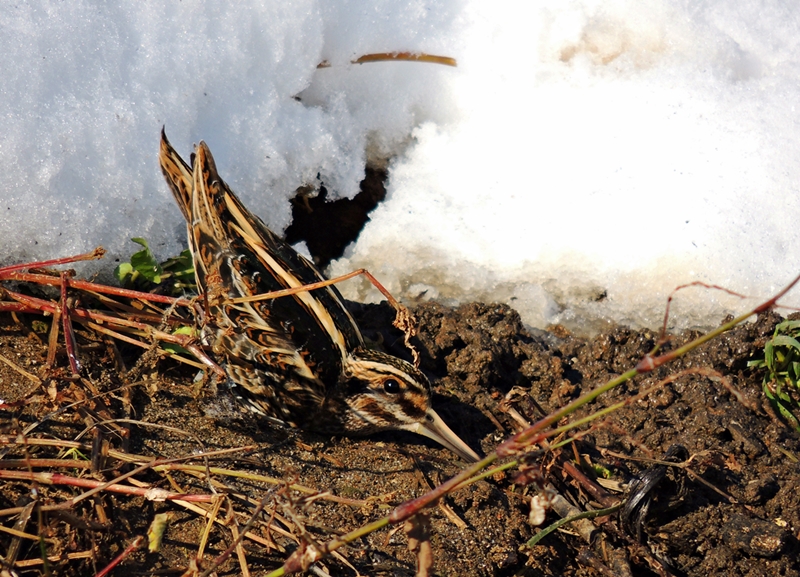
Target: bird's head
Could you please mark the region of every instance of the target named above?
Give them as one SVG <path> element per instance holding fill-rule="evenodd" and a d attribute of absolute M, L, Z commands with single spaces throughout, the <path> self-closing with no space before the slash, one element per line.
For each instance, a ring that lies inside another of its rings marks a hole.
<path fill-rule="evenodd" d="M 431 389 L 429 380 L 410 363 L 396 357 L 372 350 L 359 349 L 350 353 L 344 372 L 345 403 L 348 409 L 345 426 L 349 433 L 369 433 L 384 430 L 398 429 L 414 432 L 432 439 L 455 453 L 468 462 L 479 461 L 478 455 L 451 430 L 431 407 Z"/>

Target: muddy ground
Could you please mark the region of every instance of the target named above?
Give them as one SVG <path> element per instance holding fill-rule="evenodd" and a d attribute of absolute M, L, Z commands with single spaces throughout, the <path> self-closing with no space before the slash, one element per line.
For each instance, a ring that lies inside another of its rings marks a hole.
<path fill-rule="evenodd" d="M 14 365 L 0 363 L 1 472 L 17 472 L 22 478 L 0 478 L 0 524 L 17 532 L 0 531 L 0 555 L 16 575 L 89 575 L 105 567 L 148 527 L 157 513 L 171 513 L 160 552 L 136 549 L 111 575 L 180 575 L 193 564 L 207 525 L 201 514 L 176 503 L 156 501 L 105 489 L 68 507 L 67 500 L 88 489 L 25 479 L 32 472 L 46 472 L 98 482 L 110 480 L 133 469 L 114 450 L 143 457 L 190 457 L 200 452 L 242 447 L 234 453 L 210 457 L 207 466 L 278 479 L 277 486 L 254 477 L 237 479 L 209 469 L 213 482 L 201 473 L 143 470 L 118 484 L 152 486 L 189 493 L 225 495 L 217 516 L 228 523 L 210 528 L 199 566 L 225 576 L 242 574 L 238 552 L 222 556 L 259 506 L 264 508 L 251 529 L 262 541 L 244 540 L 240 552 L 252 575 L 266 575 L 295 550 L 298 534 L 319 544 L 389 513 L 389 507 L 419 495 L 458 472 L 463 464 L 447 451 L 412 434 L 383 434 L 361 439 L 303 434 L 241 412 L 228 393 L 195 382 L 196 370 L 162 358 L 136 365 L 137 351 L 120 344 L 118 350 L 80 327 L 82 380 L 51 379 L 42 370 L 47 354 L 47 334 L 34 316 L 21 316 L 18 323 L 6 313 L 0 315 L 0 354 Z M 662 381 L 648 394 L 594 424 L 575 444 L 527 456 L 524 477 L 516 467 L 461 490 L 430 511 L 430 537 L 434 575 L 639 575 L 800 576 L 800 436 L 775 417 L 760 391 L 763 373 L 747 368 L 747 361 L 759 356 L 779 317 L 770 313 L 732 331 L 679 360 L 611 391 L 579 415 L 628 399 Z M 657 334 L 617 327 L 590 339 L 579 338 L 560 327 L 534 334 L 524 329 L 516 312 L 501 304 L 468 304 L 455 309 L 428 303 L 416 308 L 423 368 L 434 380 L 434 407 L 461 437 L 484 454 L 521 427 L 520 420 L 534 420 L 631 368 L 653 347 Z M 591 545 L 568 524 L 529 548 L 526 541 L 559 518 L 551 509 L 540 527 L 529 524 L 530 503 L 538 485 L 548 483 L 581 510 L 606 506 L 624 498 L 636 477 L 654 478 L 662 473 L 640 522 L 622 523 L 618 512 L 596 521 Z M 416 558 L 401 527 L 377 531 L 341 549 L 341 558 L 327 558 L 321 566 L 331 575 L 415 575 Z M 392 312 L 385 306 L 354 306 L 366 336 L 397 355 L 407 355 L 391 326 Z M 676 443 L 675 458 L 686 466 L 657 468 L 649 459 L 662 459 Z M 343 498 L 335 501 L 286 488 L 290 482 Z M 585 472 L 590 480 L 582 486 L 570 472 L 569 462 Z M 690 332 L 673 337 L 672 348 L 698 335 Z M 501 403 L 515 386 L 511 412 Z M 598 471 L 606 488 L 591 493 Z M 68 439 L 85 445 L 67 453 Z M 55 361 L 65 374 L 66 360 L 61 353 Z M 36 445 L 33 440 L 50 440 L 55 446 Z M 43 550 L 49 558 L 47 570 L 42 565 Z M 271 518 L 278 530 L 264 529 Z"/>

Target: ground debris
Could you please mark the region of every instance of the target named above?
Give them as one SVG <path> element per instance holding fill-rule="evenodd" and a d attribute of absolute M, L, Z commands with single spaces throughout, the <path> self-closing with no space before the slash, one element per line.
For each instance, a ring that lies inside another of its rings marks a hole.
<path fill-rule="evenodd" d="M 34 317 L 21 316 L 21 324 L 0 314 L 0 354 L 13 363 L 0 363 L 0 471 L 51 472 L 97 484 L 117 479 L 141 465 L 123 462 L 122 454 L 151 459 L 185 458 L 203 452 L 216 456 L 185 462 L 196 468 L 144 470 L 131 479 L 158 489 L 208 497 L 197 509 L 104 491 L 61 511 L 54 507 L 87 491 L 76 486 L 35 484 L 22 478 L 0 478 L 0 524 L 18 533 L 0 532 L 0 555 L 28 574 L 45 574 L 38 537 L 42 537 L 50 571 L 60 575 L 85 575 L 103 568 L 164 512 L 171 515 L 159 552 L 133 551 L 116 571 L 167 572 L 198 564 L 222 574 L 239 574 L 244 561 L 251 575 L 263 575 L 280 566 L 303 542 L 322 543 L 387 514 L 390 507 L 427 491 L 419 477 L 437 482 L 458 473 L 460 465 L 447 451 L 414 435 L 395 432 L 360 439 L 312 435 L 272 425 L 238 409 L 224 391 L 196 390 L 194 370 L 163 359 L 144 377 L 129 382 L 112 356 L 79 336 L 83 381 L 54 382 L 41 373 L 47 346 L 31 336 Z M 570 459 L 590 481 L 625 490 L 676 442 L 686 448 L 689 458 L 669 466 L 640 523 L 641 541 L 623 530 L 615 515 L 594 522 L 600 535 L 637 575 L 656 575 L 663 570 L 685 575 L 799 575 L 800 487 L 800 438 L 762 406 L 761 374 L 745 365 L 758 354 L 780 318 L 769 313 L 703 346 L 699 351 L 610 392 L 586 410 L 625 400 L 652 386 L 653 391 L 597 424 L 572 446 L 531 455 L 525 462 L 537 475 L 497 474 L 445 498 L 448 506 L 467 526 L 458 526 L 438 508 L 431 509 L 423 538 L 399 530 L 373 533 L 341 549 L 341 556 L 323 560 L 330 575 L 373 575 L 415 575 L 421 556 L 431 575 L 592 575 L 621 561 L 593 550 L 566 526 L 530 548 L 524 545 L 540 529 L 527 523 L 534 486 L 523 479 L 539 475 L 580 509 L 601 507 L 559 463 Z M 635 365 L 655 343 L 656 333 L 616 327 L 588 340 L 559 329 L 542 335 L 526 331 L 516 312 L 504 305 L 475 303 L 453 308 L 427 302 L 415 308 L 422 369 L 434 378 L 434 407 L 466 442 L 487 452 L 522 425 Z M 392 308 L 377 305 L 352 307 L 369 340 L 403 356 L 402 335 L 391 328 Z M 135 366 L 137 352 L 119 346 L 127 366 Z M 667 347 L 678 347 L 696 334 L 675 335 Z M 229 478 L 221 469 L 244 472 L 252 478 Z M 559 519 L 549 511 L 541 528 Z M 203 559 L 195 562 L 203 535 Z M 260 509 L 256 525 L 247 514 Z"/>

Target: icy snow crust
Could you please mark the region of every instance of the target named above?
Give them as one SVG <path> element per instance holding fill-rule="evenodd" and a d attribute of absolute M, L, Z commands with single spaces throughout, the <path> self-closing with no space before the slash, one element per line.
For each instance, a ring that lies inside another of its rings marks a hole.
<path fill-rule="evenodd" d="M 120 6 L 78 1 L 0 3 L 0 167 L 1 263 L 58 257 L 106 246 L 105 270 L 138 248 L 127 239 L 144 235 L 162 259 L 185 247 L 184 228 L 157 166 L 158 132 L 165 123 L 170 140 L 186 157 L 197 140 L 207 141 L 226 180 L 267 224 L 280 232 L 290 223 L 289 198 L 298 186 L 323 181 L 336 195 L 354 196 L 367 158 L 391 158 L 387 201 L 376 210 L 357 243 L 331 267 L 331 275 L 366 266 L 397 296 L 459 302 L 475 299 L 508 302 L 536 327 L 555 322 L 592 326 L 609 319 L 638 326 L 658 326 L 668 293 L 677 285 L 700 280 L 764 298 L 800 272 L 799 178 L 800 10 L 794 3 L 762 0 L 689 2 L 557 0 L 496 5 L 479 0 L 395 1 L 139 2 Z M 749 304 L 720 293 L 691 288 L 678 298 L 674 326 L 708 326 Z M 459 68 L 413 63 L 347 64 L 362 54 L 395 51 L 420 51 L 458 58 Z M 342 290 L 350 298 L 380 300 L 365 284 L 353 281 Z"/>

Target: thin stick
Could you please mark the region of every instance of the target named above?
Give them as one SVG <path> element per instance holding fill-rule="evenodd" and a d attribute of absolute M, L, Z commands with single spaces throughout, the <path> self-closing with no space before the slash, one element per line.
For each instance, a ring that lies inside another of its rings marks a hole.
<path fill-rule="evenodd" d="M 76 308 L 69 311 L 71 316 L 80 322 L 84 322 L 88 319 L 100 322 L 105 322 L 116 326 L 137 329 L 154 338 L 161 341 L 174 343 L 192 352 L 206 367 L 223 377 L 226 373 L 204 353 L 196 343 L 194 337 L 187 335 L 173 334 L 158 330 L 149 324 L 113 316 L 85 309 Z M 59 314 L 60 308 L 51 302 L 12 291 L 5 290 L 7 294 L 16 300 L 29 306 L 41 312 L 46 312 L 54 315 Z M 133 344 L 139 344 L 135 341 L 129 341 Z"/>
<path fill-rule="evenodd" d="M 718 290 L 739 298 L 744 299 L 748 298 L 747 296 L 717 285 L 710 284 L 699 281 L 696 281 L 678 286 L 669 294 L 665 309 L 665 313 L 661 331 L 659 337 L 659 342 L 666 342 L 667 328 L 670 312 L 671 304 L 676 294 L 683 289 L 694 287 L 700 287 L 712 290 Z"/>
<path fill-rule="evenodd" d="M 212 509 L 205 514 L 206 519 L 206 523 L 200 539 L 197 552 L 195 556 L 199 566 L 201 563 L 211 530 L 218 518 L 218 513 L 225 497 L 217 494 L 212 501 Z"/>
<path fill-rule="evenodd" d="M 104 491 L 143 497 L 149 500 L 156 501 L 179 500 L 190 502 L 211 502 L 215 497 L 214 495 L 177 493 L 158 488 L 145 488 L 133 487 L 116 482 L 119 478 L 111 482 L 103 482 L 92 479 L 74 477 L 57 473 L 0 470 L 0 479 L 31 481 L 46 485 L 62 485 L 92 489 L 77 497 L 53 506 L 48 510 L 70 508 L 91 494 Z M 149 468 L 149 464 L 136 469 L 137 473 Z"/>
<path fill-rule="evenodd" d="M 424 53 L 404 52 L 388 52 L 386 53 L 376 53 L 364 55 L 356 59 L 351 61 L 351 64 L 359 64 L 386 61 L 402 61 L 432 63 L 456 67 L 457 63 L 456 59 L 451 57 L 432 55 Z M 317 69 L 330 68 L 331 64 L 326 60 L 317 65 Z"/>
<path fill-rule="evenodd" d="M 140 547 L 144 541 L 144 536 L 138 535 L 129 545 L 102 570 L 96 573 L 95 577 L 104 577 L 110 573 L 110 571 L 118 565 L 134 551 Z"/>
<path fill-rule="evenodd" d="M 40 261 L 31 263 L 24 263 L 0 267 L 0 279 L 5 279 L 9 273 L 16 271 L 34 268 L 44 268 L 88 260 L 96 260 L 102 258 L 106 252 L 103 247 L 96 247 L 93 251 L 79 255 L 44 261 Z"/>
<path fill-rule="evenodd" d="M 41 379 L 35 375 L 25 370 L 15 363 L 0 353 L 0 362 L 3 362 L 13 370 L 24 376 L 39 386 L 41 383 Z"/>
<path fill-rule="evenodd" d="M 65 560 L 93 559 L 97 557 L 97 552 L 94 548 L 87 551 L 69 553 L 65 554 L 62 552 L 58 554 L 49 556 L 45 559 L 39 558 L 22 560 L 15 563 L 15 568 L 25 568 L 43 565 L 48 561 L 55 562 L 61 562 Z"/>
<path fill-rule="evenodd" d="M 316 547 L 296 550 L 286 561 L 282 567 L 270 573 L 267 577 L 280 577 L 288 573 L 303 570 L 318 560 L 342 546 L 382 528 L 402 522 L 424 509 L 434 504 L 499 458 L 509 456 L 523 452 L 528 448 L 579 424 L 585 422 L 587 418 L 577 420 L 569 425 L 553 430 L 546 430 L 561 419 L 605 393 L 636 376 L 650 371 L 685 354 L 743 322 L 751 316 L 773 308 L 781 298 L 800 281 L 800 274 L 790 284 L 774 296 L 752 310 L 675 350 L 656 357 L 648 354 L 631 370 L 583 395 L 560 409 L 551 413 L 524 430 L 514 435 L 496 447 L 495 451 L 482 460 L 467 467 L 458 474 L 426 494 L 397 506 L 389 515 Z M 597 412 L 598 417 L 609 412 L 605 409 Z M 615 410 L 621 407 L 625 403 L 616 403 Z"/>
<path fill-rule="evenodd" d="M 184 347 L 197 357 L 201 362 L 194 361 L 179 354 L 165 349 L 161 347 L 157 348 L 158 353 L 169 357 L 180 362 L 202 369 L 211 369 L 215 372 L 224 376 L 224 371 L 206 355 L 199 346 L 190 344 Z M 139 340 L 109 329 L 95 323 L 87 322 L 86 325 L 97 332 L 108 335 L 113 338 L 133 345 L 145 349 L 149 349 L 154 345 Z"/>
<path fill-rule="evenodd" d="M 73 288 L 128 298 L 191 307 L 193 301 L 185 299 L 115 287 L 108 286 L 81 280 L 71 280 L 70 284 Z M 7 273 L 0 269 L 0 280 L 12 280 L 24 282 L 32 282 L 52 286 L 59 286 L 62 282 L 60 277 L 37 273 L 11 272 Z"/>
<path fill-rule="evenodd" d="M 75 336 L 70 317 L 67 299 L 67 291 L 69 283 L 69 275 L 65 272 L 61 272 L 60 301 L 62 328 L 64 334 L 65 346 L 73 378 L 77 378 L 80 373 L 80 364 L 76 352 Z"/>
<path fill-rule="evenodd" d="M 228 301 L 235 304 L 273 299 L 326 287 L 359 275 L 364 275 L 376 289 L 382 293 L 389 303 L 396 311 L 396 316 L 393 325 L 404 333 L 404 345 L 411 352 L 414 366 L 419 368 L 420 358 L 419 352 L 409 339 L 417 334 L 415 319 L 407 308 L 396 300 L 386 288 L 366 269 L 362 268 L 340 276 L 301 286 L 245 297 L 241 297 Z"/>
<path fill-rule="evenodd" d="M 365 55 L 360 57 L 352 63 L 359 64 L 371 62 L 388 61 L 414 61 L 441 64 L 456 67 L 457 65 L 456 59 L 451 57 L 432 55 L 421 53 L 399 52 L 393 53 L 377 53 Z"/>
<path fill-rule="evenodd" d="M 55 361 L 57 352 L 58 337 L 59 331 L 61 312 L 60 307 L 48 303 L 50 306 L 52 317 L 52 321 L 48 337 L 48 352 L 45 364 L 48 372 L 52 371 L 55 365 Z M 13 298 L 15 294 L 10 291 L 6 291 L 7 294 Z"/>
<path fill-rule="evenodd" d="M 221 553 L 214 559 L 212 563 L 199 577 L 206 577 L 216 570 L 216 568 L 220 565 L 236 550 L 240 549 L 240 543 L 250 531 L 256 522 L 266 505 L 268 498 L 272 498 L 272 495 L 268 493 L 260 501 L 243 528 L 240 533 L 236 530 L 233 542 Z"/>
<path fill-rule="evenodd" d="M 264 300 L 268 300 L 296 294 L 302 292 L 308 292 L 329 286 L 355 277 L 359 275 L 364 275 L 386 298 L 391 305 L 395 308 L 402 307 L 399 303 L 383 285 L 366 269 L 362 268 L 331 279 L 327 279 L 306 285 L 279 290 L 246 297 L 240 297 L 226 301 L 233 304 L 237 304 Z"/>

